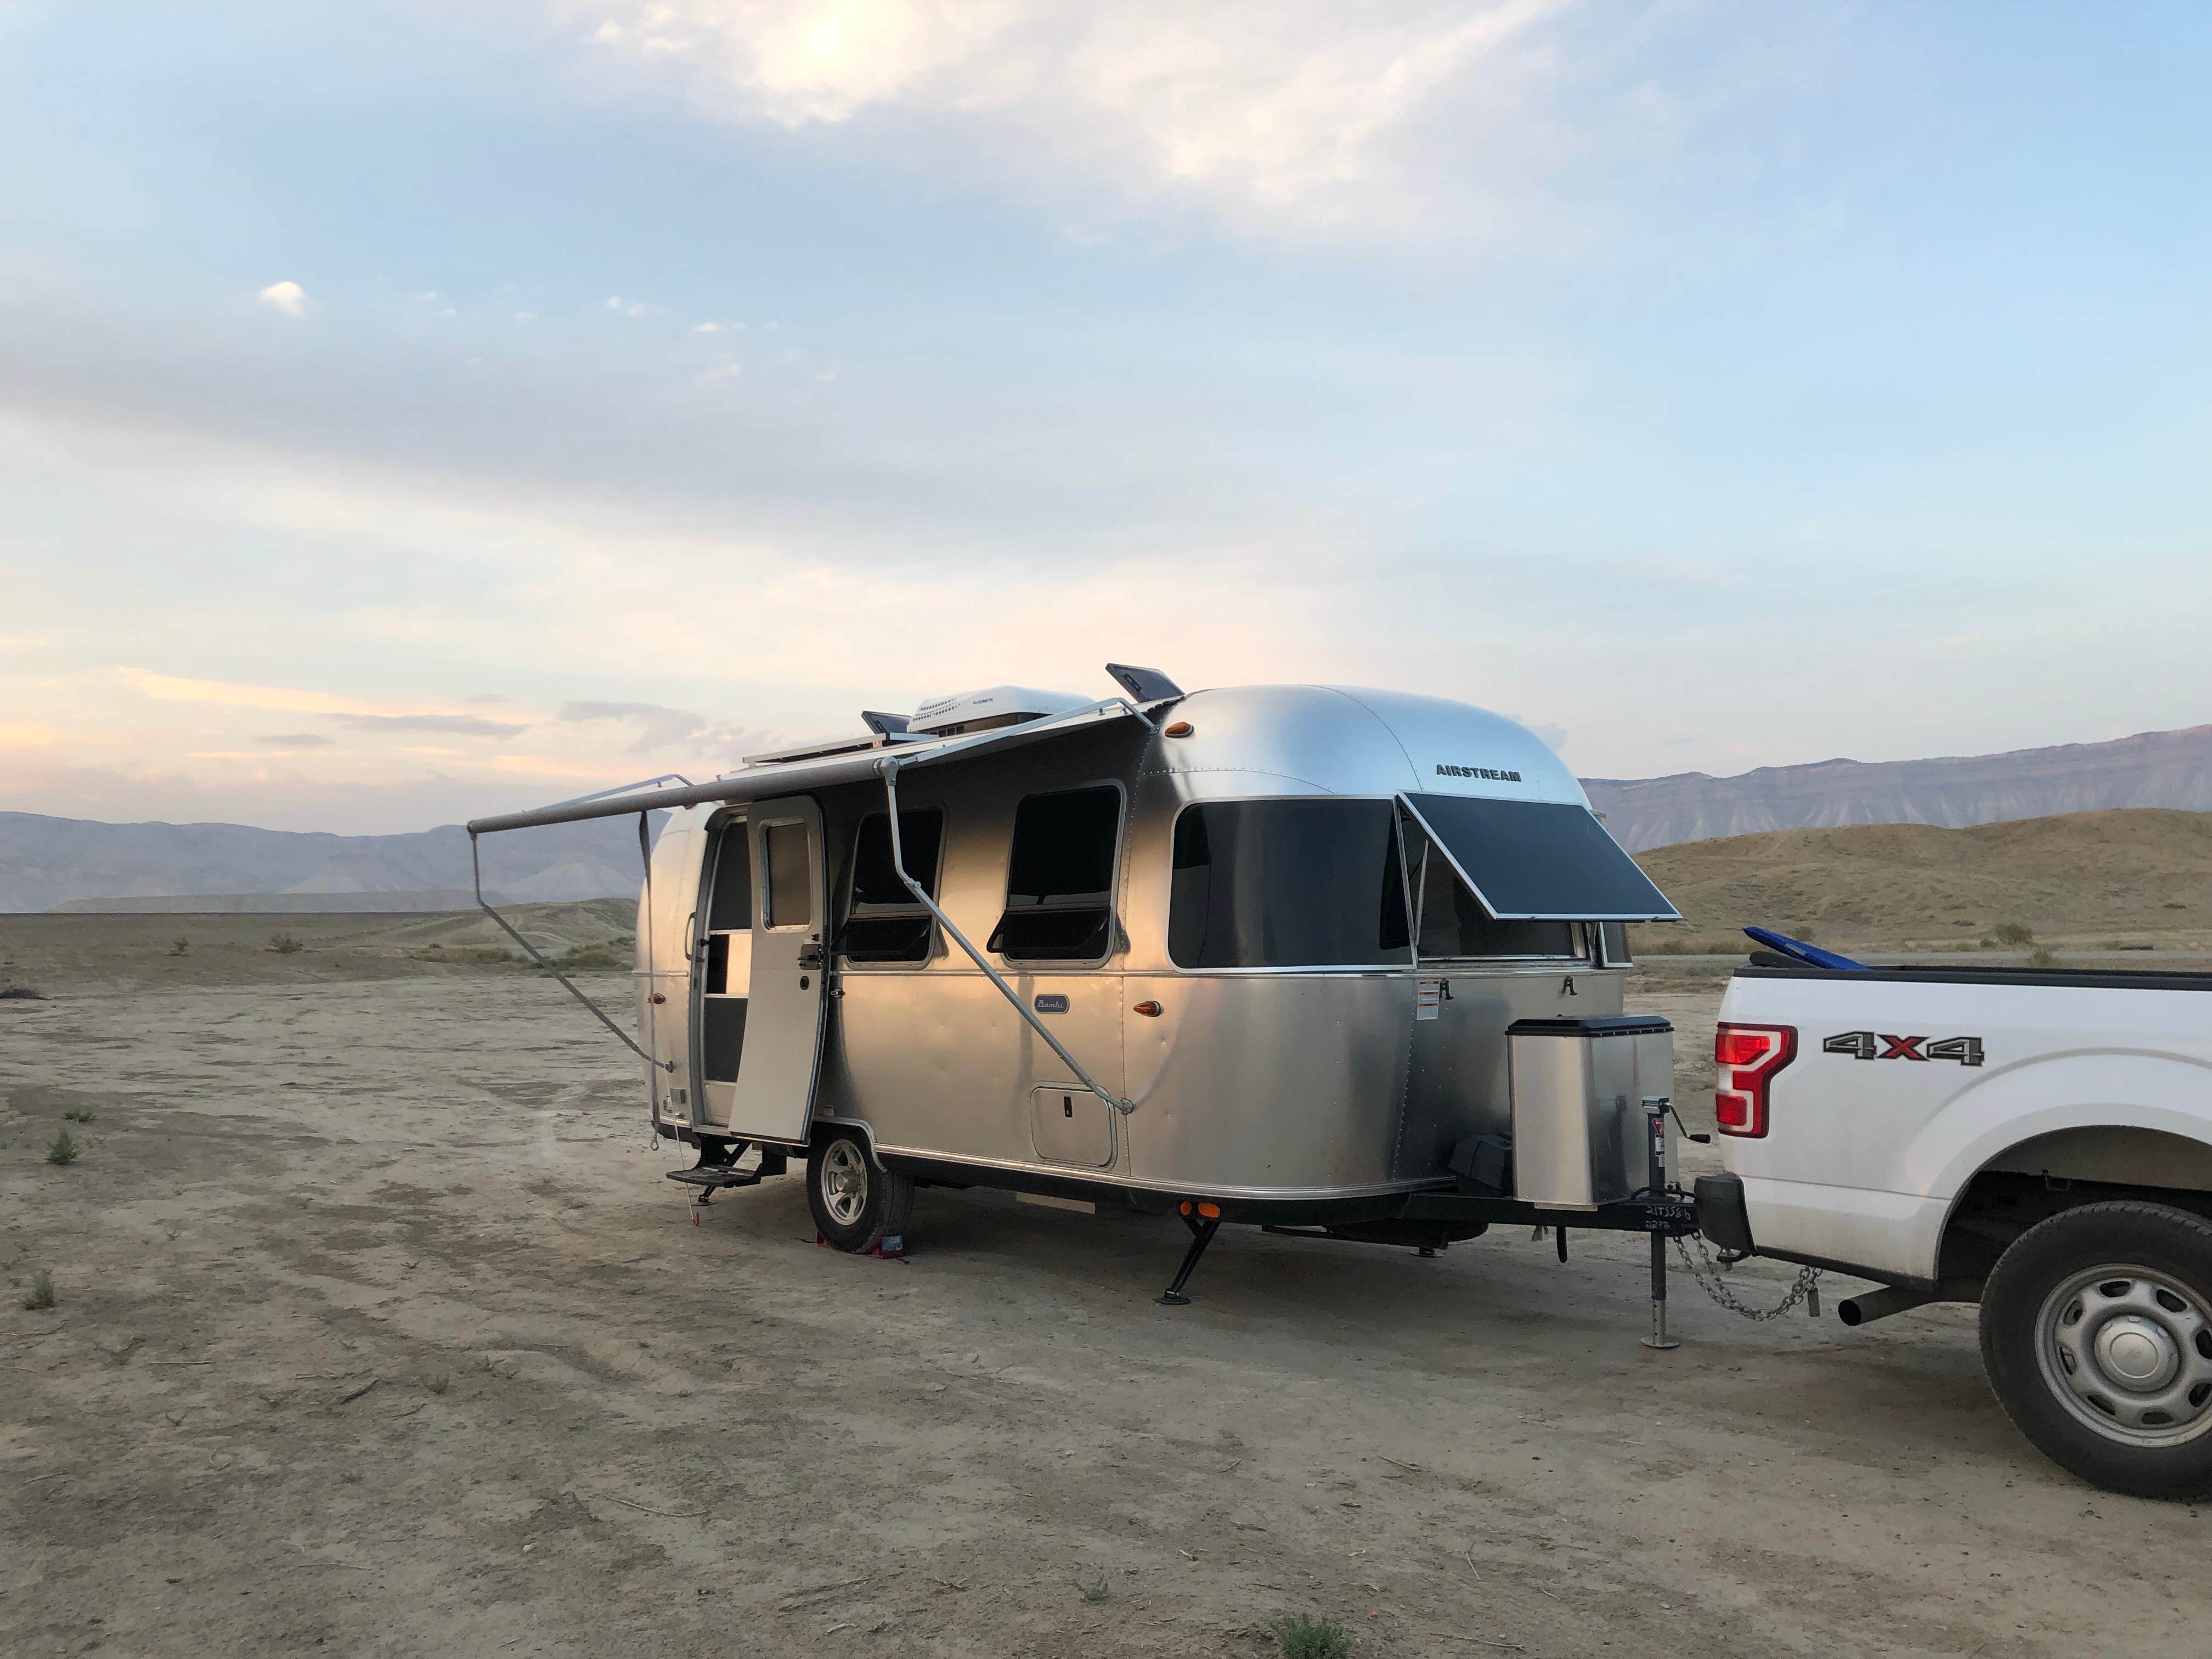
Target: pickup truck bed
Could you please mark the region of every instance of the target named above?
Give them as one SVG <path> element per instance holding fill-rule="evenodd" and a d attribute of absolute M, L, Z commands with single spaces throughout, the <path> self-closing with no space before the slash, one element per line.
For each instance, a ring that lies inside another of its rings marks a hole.
<path fill-rule="evenodd" d="M 1742 1184 L 1737 1218 L 1723 1177 L 1711 1204 L 1716 1242 L 1904 1287 L 1884 1308 L 1941 1297 L 1983 1303 L 1983 1349 L 2001 1401 L 2030 1438 L 2058 1462 L 2102 1484 L 2156 1496 L 2212 1492 L 2212 974 L 1918 967 L 1849 971 L 1756 965 L 1738 969 L 1724 997 L 1716 1042 L 1716 1110 L 1728 1171 Z"/>

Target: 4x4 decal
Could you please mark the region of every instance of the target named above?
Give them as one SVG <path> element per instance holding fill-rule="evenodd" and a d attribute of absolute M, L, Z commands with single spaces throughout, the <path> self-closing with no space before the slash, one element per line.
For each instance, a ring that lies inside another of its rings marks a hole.
<path fill-rule="evenodd" d="M 1954 1036 L 1933 1041 L 1923 1036 L 1897 1036 L 1859 1030 L 1830 1036 L 1822 1042 L 1824 1053 L 1848 1054 L 1861 1060 L 1901 1059 L 1917 1061 L 1948 1060 L 1977 1068 L 1984 1063 L 1983 1040 L 1975 1036 Z"/>

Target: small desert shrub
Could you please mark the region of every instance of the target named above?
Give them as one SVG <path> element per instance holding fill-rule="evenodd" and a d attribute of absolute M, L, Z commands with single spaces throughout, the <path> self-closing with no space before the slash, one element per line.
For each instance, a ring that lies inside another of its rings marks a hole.
<path fill-rule="evenodd" d="M 511 963 L 518 960 L 514 952 L 504 948 L 489 946 L 454 949 L 434 942 L 419 953 L 419 959 L 428 963 L 462 965 L 496 965 Z"/>
<path fill-rule="evenodd" d="M 190 944 L 188 938 L 179 937 L 173 941 L 169 955 L 179 957 L 186 956 L 189 951 Z"/>
<path fill-rule="evenodd" d="M 57 1300 L 50 1271 L 41 1268 L 33 1273 L 32 1288 L 22 1298 L 22 1305 L 26 1310 L 40 1310 L 54 1308 Z"/>
<path fill-rule="evenodd" d="M 450 1378 L 443 1374 L 426 1379 L 424 1386 L 432 1395 L 441 1395 L 447 1392 L 450 1385 Z"/>
<path fill-rule="evenodd" d="M 1352 1644 L 1349 1634 L 1338 1625 L 1304 1614 L 1279 1616 L 1270 1626 L 1283 1659 L 1344 1659 L 1350 1654 Z"/>
<path fill-rule="evenodd" d="M 634 948 L 620 949 L 611 943 L 574 946 L 554 960 L 557 967 L 569 970 L 628 968 L 634 963 Z"/>
<path fill-rule="evenodd" d="M 41 994 L 28 987 L 13 986 L 0 989 L 0 1000 L 46 1000 Z"/>
<path fill-rule="evenodd" d="M 1103 1571 L 1095 1582 L 1086 1582 L 1079 1578 L 1075 1584 L 1083 1601 L 1087 1603 L 1102 1603 L 1109 1599 L 1109 1583 Z"/>
<path fill-rule="evenodd" d="M 2026 957 L 2026 966 L 2033 969 L 2051 969 L 2059 965 L 2059 959 L 2055 952 L 2047 945 L 2038 945 Z"/>
<path fill-rule="evenodd" d="M 68 1130 L 64 1128 L 58 1131 L 48 1144 L 46 1153 L 46 1161 L 52 1164 L 66 1165 L 74 1162 L 79 1155 L 79 1148 Z"/>
<path fill-rule="evenodd" d="M 94 1121 L 95 1115 L 90 1110 L 83 1109 L 73 1109 L 64 1112 L 63 1115 L 65 1121 L 80 1123 L 88 1124 Z"/>
<path fill-rule="evenodd" d="M 281 934 L 271 935 L 267 948 L 273 952 L 282 955 L 289 955 L 300 952 L 305 948 L 300 940 L 290 936 Z"/>
<path fill-rule="evenodd" d="M 2025 925 L 2015 921 L 2007 921 L 1996 925 L 1983 941 L 1984 948 L 2025 949 L 2034 944 L 2033 931 Z"/>

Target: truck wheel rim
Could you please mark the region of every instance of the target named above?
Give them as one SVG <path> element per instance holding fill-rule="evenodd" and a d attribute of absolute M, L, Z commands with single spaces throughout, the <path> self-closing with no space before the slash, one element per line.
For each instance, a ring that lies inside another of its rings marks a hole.
<path fill-rule="evenodd" d="M 2197 1291 L 2167 1274 L 2136 1266 L 2112 1264 L 2076 1273 L 2057 1286 L 2044 1302 L 2037 1323 L 2037 1353 L 2046 1385 L 2075 1418 L 2108 1440 L 2138 1446 L 2170 1445 L 2193 1439 L 2212 1427 L 2212 1309 Z"/>
<path fill-rule="evenodd" d="M 832 1144 L 823 1158 L 820 1182 L 823 1203 L 833 1218 L 842 1226 L 856 1225 L 866 1208 L 868 1198 L 868 1173 L 864 1158 L 852 1142 L 841 1139 Z"/>

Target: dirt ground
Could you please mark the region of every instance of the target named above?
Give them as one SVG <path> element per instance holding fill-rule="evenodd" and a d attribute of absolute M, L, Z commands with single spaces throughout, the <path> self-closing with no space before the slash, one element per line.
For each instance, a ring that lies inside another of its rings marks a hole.
<path fill-rule="evenodd" d="M 906 1262 L 854 1259 L 816 1247 L 798 1180 L 720 1197 L 694 1227 L 673 1146 L 650 1146 L 635 1062 L 541 977 L 396 956 L 380 918 L 281 919 L 306 950 L 268 951 L 269 918 L 0 917 L 0 981 L 36 985 L 46 1000 L 0 1000 L 0 1652 L 1263 1656 L 1277 1614 L 1311 1612 L 1352 1628 L 1361 1655 L 2204 1653 L 2206 1522 L 2195 1510 L 2100 1494 L 2046 1464 L 2012 1431 L 1983 1382 L 1968 1312 L 1926 1310 L 1850 1333 L 1829 1318 L 1742 1322 L 1676 1278 L 1679 1352 L 1648 1352 L 1641 1241 L 1577 1242 L 1569 1264 L 1515 1230 L 1424 1260 L 1401 1250 L 1225 1233 L 1179 1310 L 1153 1302 L 1182 1246 L 1172 1222 L 1068 1214 L 980 1193 L 923 1193 Z M 1685 964 L 1640 981 L 1639 1003 L 1674 1017 L 1686 1057 L 1707 1044 L 1719 975 Z M 1755 1263 L 1735 1275 L 1746 1300 L 1772 1303 L 1789 1275 Z M 57 1306 L 19 1308 L 38 1268 L 52 1272 Z M 64 1127 L 82 1149 L 65 1167 L 44 1158 Z"/>

